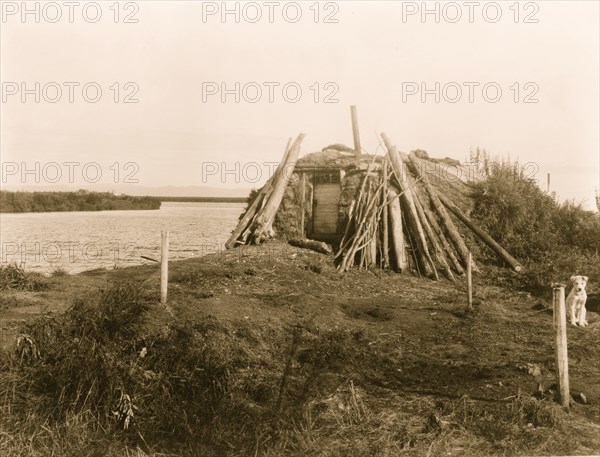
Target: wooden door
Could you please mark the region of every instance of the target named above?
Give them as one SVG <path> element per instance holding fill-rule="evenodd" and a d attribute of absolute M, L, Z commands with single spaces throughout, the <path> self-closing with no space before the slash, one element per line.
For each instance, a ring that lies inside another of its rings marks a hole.
<path fill-rule="evenodd" d="M 338 216 L 338 208 L 341 192 L 341 187 L 339 182 L 337 183 L 319 183 L 315 184 L 314 188 L 313 233 L 316 237 L 333 237 L 337 234 Z"/>

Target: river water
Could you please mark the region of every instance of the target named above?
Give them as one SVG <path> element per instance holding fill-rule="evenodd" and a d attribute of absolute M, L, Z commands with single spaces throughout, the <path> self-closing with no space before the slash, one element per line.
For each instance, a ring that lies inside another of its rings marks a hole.
<path fill-rule="evenodd" d="M 175 260 L 200 256 L 221 250 L 244 207 L 243 203 L 209 203 L 163 202 L 159 210 L 138 210 L 85 212 L 13 213 L 0 213 L 0 260 L 3 265 L 14 262 L 27 268 L 48 274 L 58 267 L 72 273 L 99 268 L 111 268 L 150 263 L 141 255 L 160 260 L 161 230 L 168 229 L 170 242 L 169 258 Z"/>

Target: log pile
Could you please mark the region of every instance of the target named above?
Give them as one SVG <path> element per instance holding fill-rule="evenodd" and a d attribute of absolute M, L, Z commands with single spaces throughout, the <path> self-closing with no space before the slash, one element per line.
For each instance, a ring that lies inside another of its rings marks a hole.
<path fill-rule="evenodd" d="M 439 193 L 431 183 L 426 173 L 422 171 L 420 160 L 413 154 L 407 155 L 399 152 L 383 132 L 381 136 L 387 150 L 381 173 L 375 176 L 368 169 L 356 198 L 351 205 L 343 237 L 335 257 L 339 271 L 344 272 L 355 266 L 359 268 L 392 268 L 399 272 L 410 270 L 421 276 L 437 279 L 443 276 L 454 282 L 457 275 L 463 275 L 469 264 L 473 271 L 477 269 L 471 254 L 450 214 L 459 220 L 515 270 L 522 271 L 522 265 L 471 220 L 445 196 Z"/>
<path fill-rule="evenodd" d="M 382 216 L 384 204 L 382 190 L 385 180 L 372 173 L 372 162 L 367 169 L 360 188 L 357 199 L 350 206 L 345 230 L 336 257 L 339 262 L 338 267 L 339 271 L 346 271 L 354 265 L 355 261 L 361 267 L 368 268 L 377 264 L 379 258 L 379 266 L 383 267 L 383 255 L 378 256 L 378 235 L 380 222 Z"/>

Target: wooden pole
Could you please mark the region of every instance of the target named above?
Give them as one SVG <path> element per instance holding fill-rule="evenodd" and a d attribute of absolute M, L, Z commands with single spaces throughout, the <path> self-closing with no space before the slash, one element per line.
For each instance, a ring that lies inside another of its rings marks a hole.
<path fill-rule="evenodd" d="M 546 192 L 549 193 L 550 193 L 550 173 L 548 173 L 547 176 L 547 188 Z"/>
<path fill-rule="evenodd" d="M 358 122 L 357 109 L 355 105 L 351 105 L 351 110 L 352 125 L 354 144 L 355 154 L 360 155 L 362 150 L 361 149 L 360 137 L 359 133 Z"/>
<path fill-rule="evenodd" d="M 260 214 L 270 199 L 274 189 L 276 181 L 282 173 L 286 173 L 285 167 L 289 166 L 289 159 L 291 151 L 292 139 L 293 138 L 289 137 L 285 152 L 283 161 L 277 168 L 275 172 L 275 176 L 273 178 L 273 186 L 263 202 L 263 204 L 259 212 L 258 217 Z M 265 230 L 271 237 L 274 233 L 272 226 L 276 213 L 274 213 L 267 222 Z M 291 176 L 291 172 L 287 178 L 288 180 Z"/>
<path fill-rule="evenodd" d="M 523 270 L 523 266 L 514 258 L 500 245 L 483 230 L 472 221 L 455 205 L 448 199 L 439 193 L 438 197 L 441 202 L 474 233 L 516 271 L 519 272 Z"/>
<path fill-rule="evenodd" d="M 371 240 L 369 244 L 369 249 L 370 251 L 369 256 L 370 260 L 370 264 L 368 267 L 372 266 L 370 265 L 376 266 L 377 260 L 377 250 L 378 228 L 377 218 L 374 219 L 370 228 L 369 227 L 370 232 Z"/>
<path fill-rule="evenodd" d="M 452 281 L 456 281 L 447 260 L 446 255 L 440 241 L 439 240 L 430 223 L 427 214 L 429 210 L 422 201 L 421 194 L 422 194 L 419 189 L 413 181 L 414 186 L 414 193 L 416 206 L 422 225 L 425 230 L 426 234 L 430 241 L 434 256 L 442 267 L 447 278 Z"/>
<path fill-rule="evenodd" d="M 473 295 L 472 272 L 472 255 L 469 251 L 466 268 L 467 284 L 467 300 L 468 310 L 473 310 Z"/>
<path fill-rule="evenodd" d="M 436 241 L 430 226 L 428 223 L 418 196 L 417 188 L 414 185 L 414 181 L 412 181 L 411 184 L 415 206 L 420 222 L 425 234 L 427 240 L 430 242 L 433 253 L 433 256 L 437 257 L 441 264 L 441 259 L 436 251 L 436 247 L 440 245 L 436 245 Z M 429 259 L 433 273 L 433 277 L 437 280 L 439 280 L 439 277 L 436 266 L 430 254 Z"/>
<path fill-rule="evenodd" d="M 390 264 L 389 257 L 389 228 L 388 205 L 388 189 L 387 185 L 388 175 L 388 168 L 387 159 L 384 158 L 382 176 L 383 181 L 382 194 L 383 207 L 382 218 L 382 267 L 385 269 L 389 268 Z"/>
<path fill-rule="evenodd" d="M 169 230 L 161 230 L 161 273 L 160 286 L 161 304 L 167 304 L 168 279 L 168 266 L 169 244 Z"/>
<path fill-rule="evenodd" d="M 430 198 L 426 188 L 424 189 L 423 198 L 426 200 L 422 204 L 426 217 L 429 223 L 442 246 L 443 247 L 447 257 L 450 261 L 456 272 L 460 275 L 464 275 L 464 270 L 455 254 L 453 249 L 449 242 L 445 236 L 431 209 L 427 208 L 426 203 L 432 201 Z"/>
<path fill-rule="evenodd" d="M 395 262 L 394 269 L 401 272 L 407 271 L 409 268 L 408 260 L 406 254 L 406 243 L 402 223 L 402 216 L 400 203 L 398 194 L 393 187 L 390 186 L 388 191 L 389 193 L 389 221 L 391 232 L 392 257 Z"/>
<path fill-rule="evenodd" d="M 407 210 L 406 214 L 407 226 L 412 233 L 413 238 L 416 239 L 416 243 L 412 247 L 420 263 L 420 271 L 426 276 L 431 278 L 434 274 L 434 267 L 429 252 L 425 235 L 418 216 L 411 188 L 410 187 L 400 154 L 397 149 L 391 142 L 385 133 L 381 133 L 381 136 L 387 149 L 391 167 L 397 179 L 398 184 L 402 193 L 402 199 Z"/>
<path fill-rule="evenodd" d="M 301 237 L 305 238 L 305 223 L 306 201 L 306 173 L 303 172 L 301 175 L 301 205 L 300 203 L 301 208 L 300 233 Z"/>
<path fill-rule="evenodd" d="M 553 293 L 553 307 L 555 338 L 555 348 L 556 368 L 561 404 L 565 409 L 569 410 L 570 406 L 570 397 L 568 367 L 567 340 L 566 317 L 565 294 L 565 284 L 552 283 Z"/>
<path fill-rule="evenodd" d="M 438 193 L 431 183 L 427 175 L 426 171 L 421 169 L 421 161 L 416 157 L 414 153 L 410 153 L 408 157 L 413 165 L 412 169 L 415 173 L 417 177 L 420 177 L 429 195 L 432 204 L 447 232 L 450 240 L 455 247 L 458 254 L 466 267 L 469 250 L 468 249 L 457 228 L 448 214 L 445 209 L 439 198 Z M 479 271 L 476 264 L 473 260 L 472 267 L 475 272 Z"/>
<path fill-rule="evenodd" d="M 246 233 L 246 236 L 243 241 L 247 238 L 247 232 L 258 213 L 261 211 L 272 191 L 273 182 L 275 178 L 279 174 L 281 169 L 284 167 L 288 157 L 292 138 L 290 137 L 288 141 L 284 155 L 275 172 L 268 180 L 247 210 L 225 244 L 226 249 L 232 249 L 237 245 L 241 237 Z"/>
<path fill-rule="evenodd" d="M 251 236 L 253 244 L 259 244 L 268 238 L 272 236 L 272 229 L 271 225 L 282 200 L 289 180 L 292 174 L 300 152 L 300 146 L 306 134 L 300 133 L 286 155 L 286 161 L 282 163 L 275 176 L 273 181 L 271 194 L 263 209 L 257 216 L 254 231 Z"/>

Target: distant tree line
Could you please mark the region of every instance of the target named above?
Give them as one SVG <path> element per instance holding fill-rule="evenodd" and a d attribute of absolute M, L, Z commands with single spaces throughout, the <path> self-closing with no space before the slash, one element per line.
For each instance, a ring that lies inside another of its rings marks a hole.
<path fill-rule="evenodd" d="M 154 197 L 136 197 L 124 195 L 118 195 L 108 192 L 92 192 L 82 190 L 75 192 L 20 192 L 0 191 L 0 212 L 11 213 L 34 212 L 81 211 L 122 210 L 155 210 L 160 208 L 161 204 L 160 200 Z"/>

